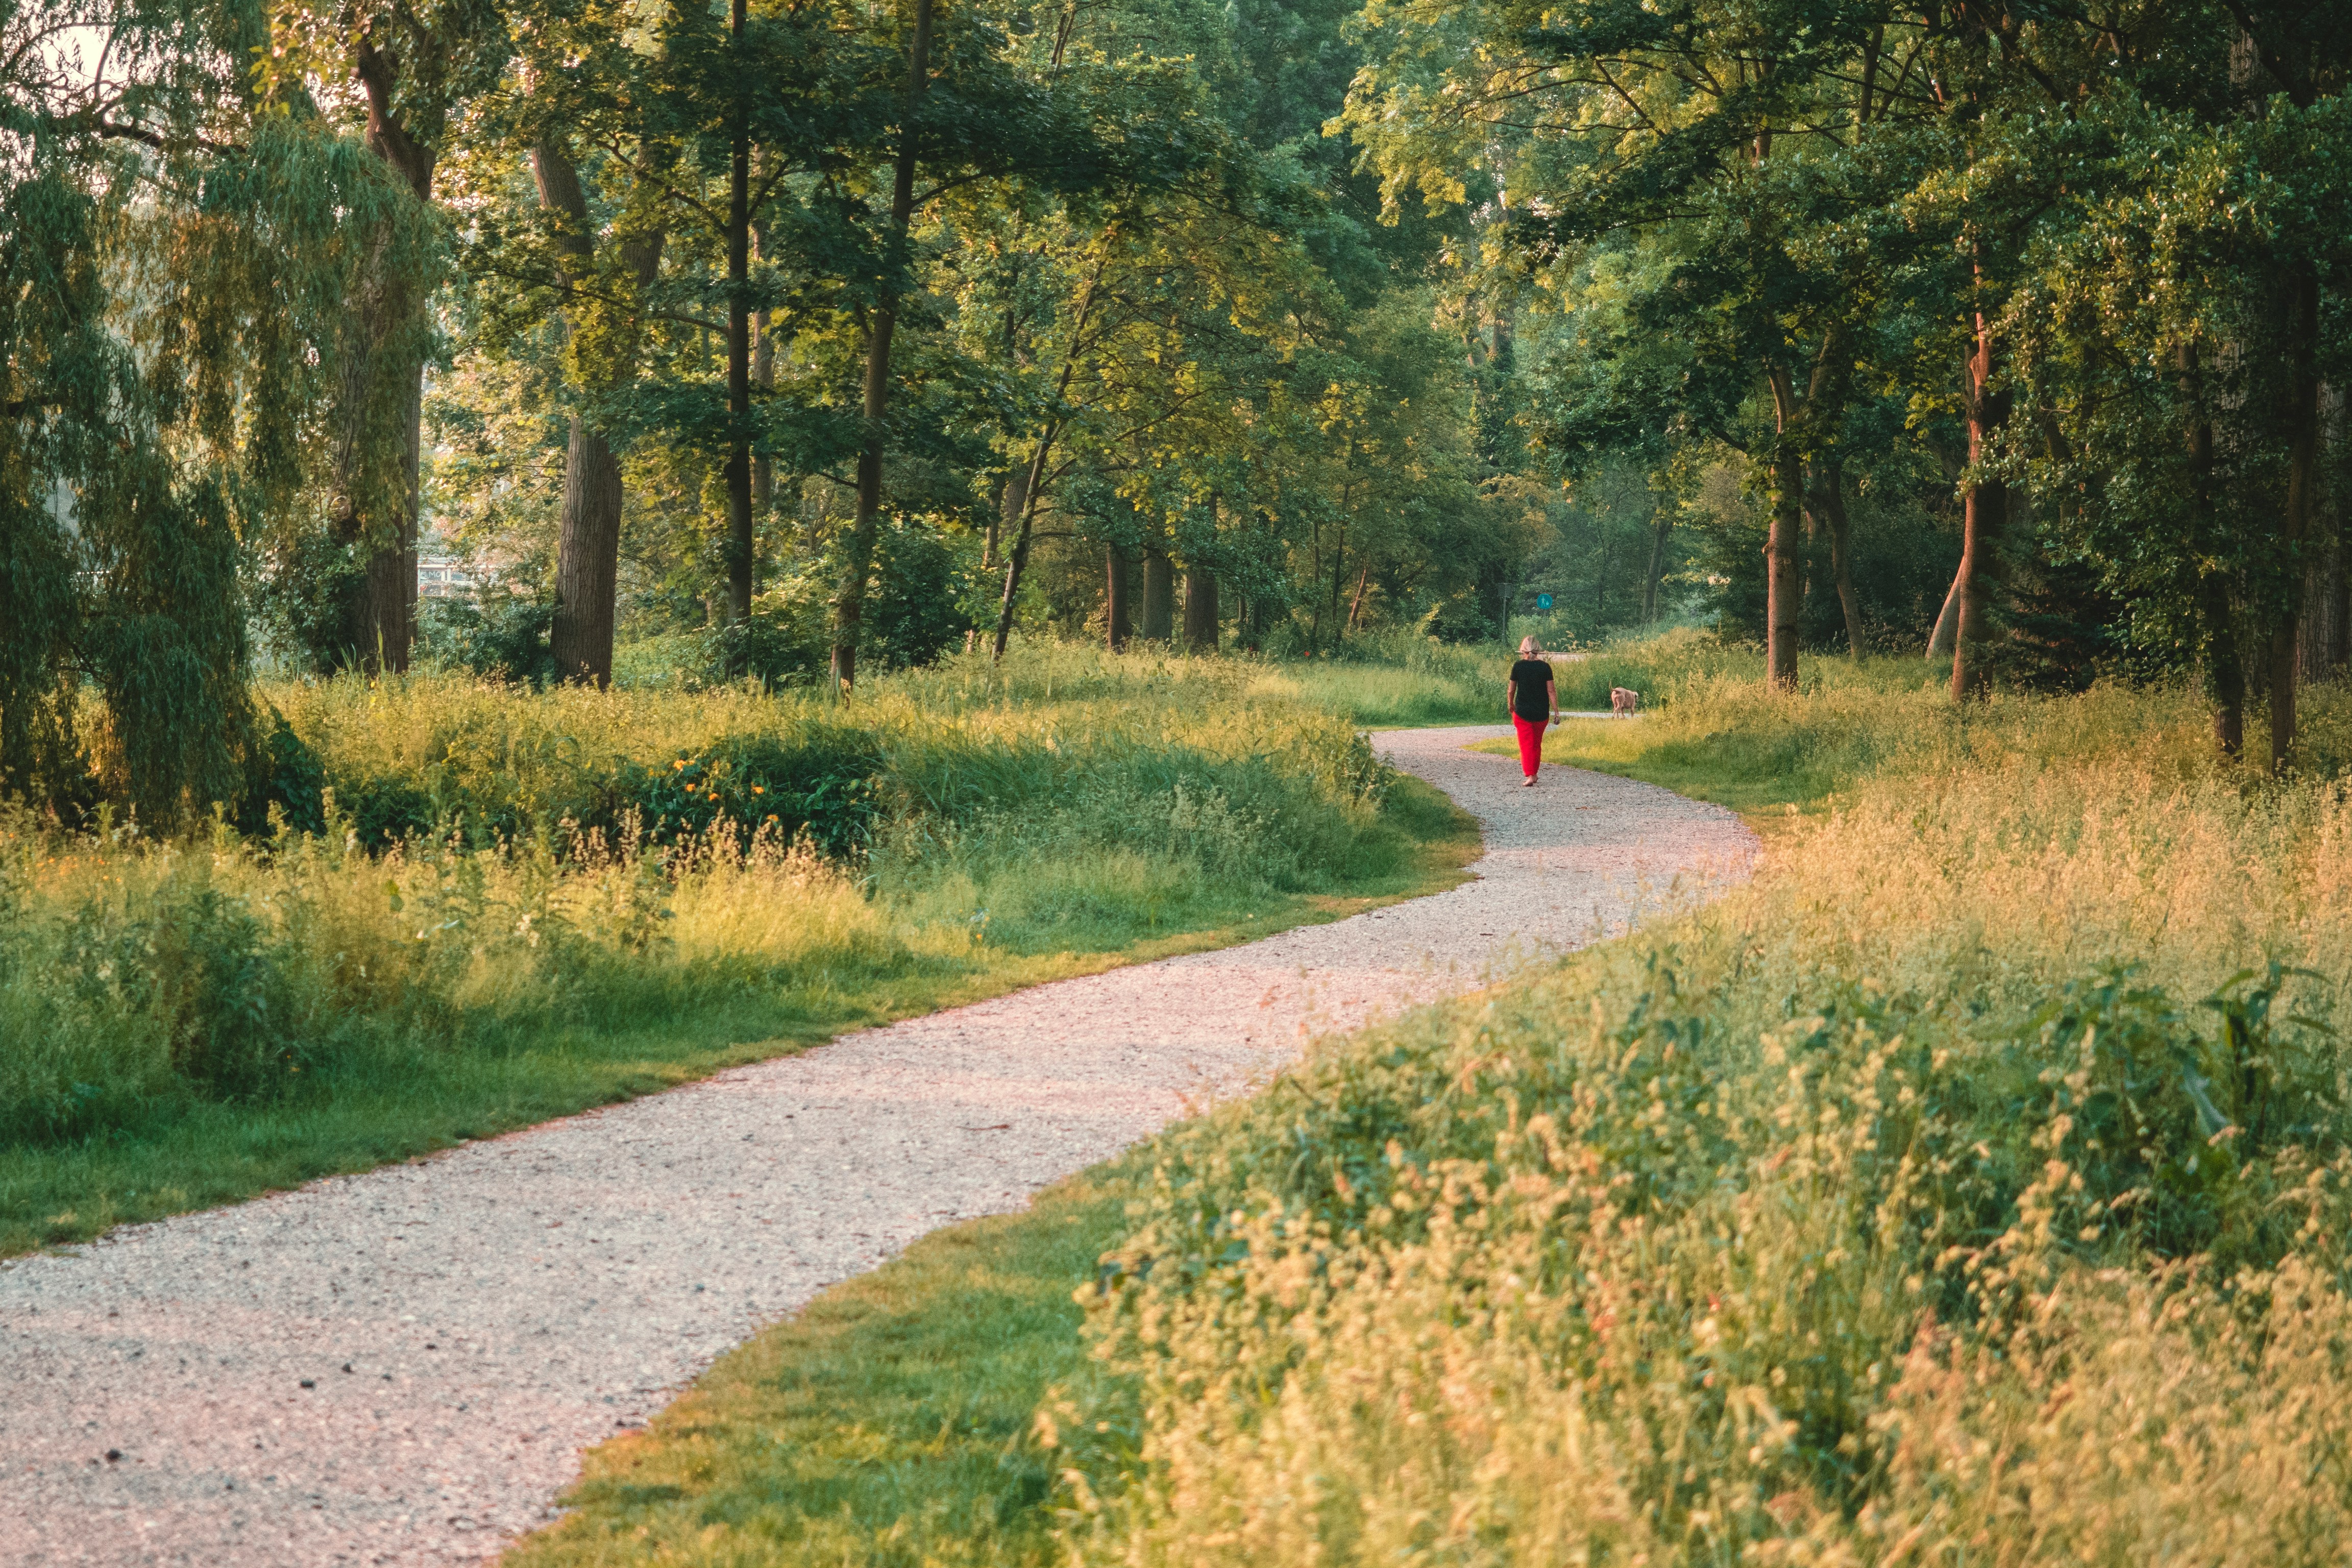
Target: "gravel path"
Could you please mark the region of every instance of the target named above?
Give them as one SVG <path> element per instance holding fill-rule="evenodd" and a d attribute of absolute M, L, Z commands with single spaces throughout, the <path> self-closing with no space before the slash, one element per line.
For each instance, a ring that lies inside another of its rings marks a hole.
<path fill-rule="evenodd" d="M 1150 1134 L 1198 1100 L 1280 1062 L 1307 1035 L 1486 982 L 1513 965 L 1621 928 L 1639 903 L 1746 873 L 1754 841 L 1730 813 L 1639 784 L 1559 768 L 1522 791 L 1514 760 L 1460 750 L 1502 729 L 1392 731 L 1379 745 L 1483 818 L 1487 842 L 1476 879 L 1454 890 L 1237 947 L 1112 971 L 844 1037 L 826 1047 L 417 1162 L 118 1233 L 95 1246 L 0 1265 L 0 1558 L 9 1563 L 258 1565 L 474 1563 L 546 1518 L 586 1445 L 644 1420 L 723 1350 L 937 1226 L 1023 1205 L 1035 1189 Z"/>

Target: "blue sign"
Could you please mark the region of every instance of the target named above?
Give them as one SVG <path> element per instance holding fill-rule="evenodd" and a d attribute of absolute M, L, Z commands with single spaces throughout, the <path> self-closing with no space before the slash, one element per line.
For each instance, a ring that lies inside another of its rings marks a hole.
<path fill-rule="evenodd" d="M 1538 593 L 1535 599 L 1535 606 L 1539 611 L 1549 611 L 1553 606 L 1553 595 L 1549 593 Z"/>

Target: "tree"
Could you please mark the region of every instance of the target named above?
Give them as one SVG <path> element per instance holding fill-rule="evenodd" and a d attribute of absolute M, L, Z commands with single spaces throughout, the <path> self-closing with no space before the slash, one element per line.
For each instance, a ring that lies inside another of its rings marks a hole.
<path fill-rule="evenodd" d="M 0 640 L 0 783 L 70 816 L 100 790 L 130 802 L 151 828 L 168 829 L 206 803 L 237 797 L 251 735 L 244 579 L 249 546 L 296 535 L 324 500 L 318 477 L 340 431 L 387 423 L 387 400 L 353 395 L 355 348 L 341 329 L 345 302 L 372 262 L 423 268 L 434 253 L 430 235 L 377 164 L 327 132 L 301 95 L 279 96 L 223 62 L 249 58 L 266 34 L 257 12 L 118 2 L 0 14 L 0 132 L 15 153 L 0 174 L 0 591 L 9 634 Z M 78 697 L 86 680 L 100 699 L 101 724 L 78 732 Z"/>
<path fill-rule="evenodd" d="M 405 669 L 415 629 L 423 394 L 430 337 L 427 315 L 439 252 L 394 243 L 385 226 L 375 238 L 372 263 L 352 292 L 344 327 L 345 420 L 334 450 L 334 535 L 358 556 L 362 568 L 343 628 L 342 650 L 365 668 Z M 447 0 L 428 7 L 336 0 L 332 4 L 286 5 L 273 16 L 269 77 L 276 89 L 352 117 L 365 145 L 420 207 L 431 207 L 436 169 L 460 109 L 495 86 L 510 56 L 504 15 L 494 0 Z M 376 411 L 388 402 L 394 408 L 390 443 Z M 388 465 L 396 482 L 381 479 Z"/>

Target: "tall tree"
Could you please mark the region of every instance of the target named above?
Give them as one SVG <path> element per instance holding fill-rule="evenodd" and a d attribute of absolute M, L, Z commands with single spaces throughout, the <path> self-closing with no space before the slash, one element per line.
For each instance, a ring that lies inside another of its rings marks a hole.
<path fill-rule="evenodd" d="M 866 428 L 858 457 L 856 509 L 835 608 L 831 672 L 837 689 L 845 694 L 852 689 L 884 479 L 892 345 L 902 289 L 898 277 L 905 266 L 920 143 L 922 109 L 929 86 L 933 0 L 904 0 L 908 10 L 907 83 L 894 163 L 882 283 L 869 312 L 862 409 Z"/>
<path fill-rule="evenodd" d="M 406 669 L 415 631 L 423 396 L 429 336 L 426 314 L 436 276 L 403 261 L 417 253 L 379 240 L 372 269 L 352 296 L 346 326 L 346 424 L 337 446 L 335 532 L 362 563 L 343 630 L 343 647 L 364 668 Z M 270 54 L 274 77 L 289 86 L 307 78 L 307 96 L 323 104 L 348 101 L 357 89 L 358 128 L 366 146 L 422 208 L 433 203 L 435 175 L 455 118 L 465 104 L 493 87 L 507 66 L 511 47 L 498 0 L 451 0 L 425 8 L 366 0 L 330 0 L 317 5 L 293 4 L 277 12 Z M 388 401 L 395 410 L 388 437 L 374 418 L 362 414 Z M 387 464 L 397 479 L 388 487 L 375 476 Z"/>

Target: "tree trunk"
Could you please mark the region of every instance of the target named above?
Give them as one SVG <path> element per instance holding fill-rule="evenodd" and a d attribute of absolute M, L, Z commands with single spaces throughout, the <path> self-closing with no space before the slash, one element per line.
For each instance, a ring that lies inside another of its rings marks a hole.
<path fill-rule="evenodd" d="M 774 347 L 768 310 L 754 311 L 752 325 L 754 346 L 751 371 L 752 387 L 762 393 L 772 392 L 775 383 Z M 752 507 L 755 529 L 772 516 L 775 484 L 772 458 L 763 453 L 753 454 L 751 474 Z"/>
<path fill-rule="evenodd" d="M 1767 683 L 1775 689 L 1792 690 L 1797 687 L 1800 601 L 1798 576 L 1798 538 L 1801 523 L 1799 460 L 1793 455 L 1776 460 L 1776 486 L 1766 546 L 1768 613 Z"/>
<path fill-rule="evenodd" d="M 1205 567 L 1189 564 L 1184 573 L 1183 611 L 1186 650 L 1192 653 L 1217 653 L 1220 640 L 1220 616 L 1215 574 Z"/>
<path fill-rule="evenodd" d="M 415 626 L 420 501 L 421 404 L 424 364 L 418 358 L 401 364 L 395 373 L 402 395 L 397 437 L 401 444 L 396 511 L 390 529 L 373 535 L 362 534 L 368 552 L 354 637 L 362 668 L 373 672 L 404 672 L 409 667 Z"/>
<path fill-rule="evenodd" d="M 1803 500 L 1803 465 L 1799 441 L 1800 413 L 1790 375 L 1777 365 L 1768 370 L 1768 383 L 1775 404 L 1776 431 L 1771 459 L 1771 510 L 1764 551 L 1767 565 L 1767 679 L 1769 689 L 1794 691 L 1798 679 L 1798 651 L 1801 595 L 1798 562 Z"/>
<path fill-rule="evenodd" d="M 2337 679 L 2352 653 L 2352 571 L 2347 571 L 2345 508 L 2340 486 L 2319 486 L 2318 509 L 2314 517 L 2313 552 L 2305 581 L 2299 647 L 2301 680 L 2305 684 Z M 2323 472 L 2339 460 L 2331 455 L 2340 452 L 2343 399 L 2335 388 L 2322 384 L 2319 396 L 2319 447 Z"/>
<path fill-rule="evenodd" d="M 992 644 L 992 660 L 1000 663 L 1007 650 L 1017 599 L 1018 588 L 1025 570 L 1032 544 L 1033 522 L 1044 468 L 1058 426 L 1050 424 L 1042 437 L 1029 466 L 1023 493 L 1024 498 L 1006 569 L 999 616 Z M 1067 376 L 1066 372 L 1062 382 L 1066 390 Z"/>
<path fill-rule="evenodd" d="M 2228 576 L 2218 571 L 2203 574 L 2197 595 L 2207 644 L 2207 670 L 2216 742 L 2225 755 L 2235 757 L 2242 752 L 2245 672 L 2238 640 Z M 2190 468 L 2193 550 L 2203 552 L 2216 547 L 2213 489 L 2214 431 L 2205 402 L 2196 343 L 2186 341 L 2176 349 L 2179 381 L 2188 416 L 2187 439 Z"/>
<path fill-rule="evenodd" d="M 1997 592 L 2001 580 L 2000 537 L 2008 510 L 2007 486 L 2000 480 L 1980 479 L 1971 486 L 1964 500 L 1963 553 L 1956 585 L 1958 597 L 1951 691 L 1956 701 L 1980 695 L 1987 687 Z M 1990 444 L 2010 415 L 2011 393 L 1991 390 L 1995 370 L 1990 322 L 1980 310 L 1975 318 L 1975 345 L 1968 364 L 1969 463 L 1984 460 Z"/>
<path fill-rule="evenodd" d="M 1347 531 L 1343 524 L 1339 528 L 1332 552 L 1329 595 L 1330 633 L 1327 651 L 1338 648 L 1349 624 L 1342 618 L 1341 603 L 1344 591 L 1344 570 Z"/>
<path fill-rule="evenodd" d="M 377 354 L 368 354 L 369 372 L 381 363 L 393 380 L 399 450 L 398 484 L 386 507 L 394 515 L 378 523 L 367 515 L 373 508 L 353 494 L 342 526 L 365 552 L 364 578 L 350 625 L 350 637 L 363 669 L 404 671 L 408 668 L 415 619 L 420 480 L 422 391 L 426 364 L 422 353 L 402 353 L 385 363 Z M 436 152 L 411 136 L 392 109 L 399 68 L 396 58 L 379 52 L 363 37 L 354 56 L 354 70 L 368 100 L 365 140 L 372 152 L 398 176 L 420 203 L 430 205 Z M 370 318 L 358 328 L 377 343 L 400 332 L 404 318 L 423 309 L 411 279 L 383 279 L 362 310 Z M 362 388 L 355 419 L 373 399 L 373 388 Z M 354 452 L 351 472 L 355 480 L 368 465 Z"/>
<path fill-rule="evenodd" d="M 751 342 L 748 274 L 750 245 L 750 144 L 747 110 L 740 105 L 731 116 L 729 214 L 726 233 L 728 280 L 727 379 L 730 433 L 723 480 L 729 514 L 724 555 L 728 579 L 727 623 L 739 635 L 749 624 L 753 594 L 755 546 L 750 420 Z M 730 40 L 739 50 L 747 24 L 747 0 L 731 0 Z M 739 641 L 731 645 L 727 671 L 732 677 L 748 673 L 745 645 Z"/>
<path fill-rule="evenodd" d="M 1849 524 L 1843 491 L 1843 466 L 1841 458 L 1832 456 L 1814 464 L 1816 501 L 1830 531 L 1832 574 L 1849 641 L 1850 654 L 1858 659 L 1864 657 L 1865 646 L 1856 595 L 1852 584 Z"/>
<path fill-rule="evenodd" d="M 1357 627 L 1366 598 L 1369 580 L 1370 563 L 1368 559 L 1360 566 L 1359 579 L 1351 600 L 1345 629 L 1351 634 Z"/>
<path fill-rule="evenodd" d="M 874 314 L 868 336 L 864 396 L 866 437 L 857 465 L 856 510 L 835 609 L 831 675 L 844 695 L 853 689 L 867 579 L 872 564 L 884 470 L 885 419 L 887 410 L 891 343 L 895 327 L 896 288 L 887 289 Z M 907 100 L 894 174 L 890 232 L 894 251 L 904 245 L 910 223 L 918 138 L 917 120 L 928 84 L 928 61 L 932 19 L 932 0 L 907 0 L 914 8 Z"/>
<path fill-rule="evenodd" d="M 1006 576 L 993 645 L 992 659 L 1001 661 L 1007 648 L 1018 588 L 1030 554 L 1034 516 L 1048 480 L 1047 464 L 1063 423 L 1058 416 L 1049 421 L 1039 434 L 1036 446 L 1020 486 L 1022 503 Z M 1105 272 L 1118 242 L 1119 226 L 1115 222 L 1104 231 L 1096 265 L 1078 302 L 1055 390 L 1055 406 L 1063 406 Z"/>
<path fill-rule="evenodd" d="M 1653 542 L 1645 579 L 1643 613 L 1645 625 L 1654 625 L 1658 616 L 1658 602 L 1662 586 L 1666 548 L 1674 525 L 1672 513 L 1661 506 L 1653 523 Z"/>
<path fill-rule="evenodd" d="M 617 551 L 625 492 L 620 468 L 605 437 L 575 412 L 571 420 L 559 529 L 555 608 L 551 632 L 551 654 L 560 680 L 609 685 L 614 641 Z M 575 287 L 591 267 L 593 245 L 583 186 L 564 149 L 544 141 L 530 155 L 541 205 L 563 221 L 558 237 L 566 287 Z M 659 241 L 628 246 L 623 254 L 643 286 L 657 265 Z M 595 366 L 588 374 L 604 382 L 626 378 L 633 366 Z M 558 323 L 568 342 L 574 327 L 561 315 Z"/>
<path fill-rule="evenodd" d="M 1140 637 L 1147 641 L 1167 643 L 1173 637 L 1173 575 L 1171 563 L 1165 553 L 1148 547 L 1144 552 Z"/>
<path fill-rule="evenodd" d="M 1130 637 L 1129 586 L 1132 562 L 1129 553 L 1115 545 L 1107 550 L 1106 626 L 1108 646 L 1112 652 L 1124 651 Z"/>
<path fill-rule="evenodd" d="M 995 570 L 1002 566 L 1002 530 L 1016 526 L 1026 507 L 1029 468 L 1025 463 L 1015 467 L 1008 476 L 1001 493 L 999 510 L 989 517 L 984 535 L 982 564 L 982 570 Z"/>
<path fill-rule="evenodd" d="M 1931 662 L 1940 658 L 1949 656 L 1954 647 L 1961 579 L 1957 571 L 1931 632 L 1925 657 Z"/>
<path fill-rule="evenodd" d="M 2318 543 L 2305 580 L 2303 617 L 2299 630 L 2298 651 L 2301 681 L 2305 684 L 2333 680 L 2341 674 L 2347 658 L 2347 625 L 2352 625 L 2352 574 L 2347 574 L 2340 517 L 2330 520 L 2325 541 Z"/>
<path fill-rule="evenodd" d="M 2206 577 L 2200 586 L 2202 617 L 2209 628 L 2208 682 L 2213 707 L 2213 729 L 2217 744 L 2226 756 L 2236 757 L 2242 752 L 2244 731 L 2244 708 L 2247 686 L 2243 657 L 2239 647 L 2226 577 L 2215 573 Z"/>
<path fill-rule="evenodd" d="M 2297 638 L 2305 599 L 2308 563 L 2304 559 L 2317 511 L 2321 388 L 2315 354 L 2319 331 L 2317 276 L 2307 268 L 2297 268 L 2291 279 L 2287 302 L 2288 384 L 2285 422 L 2289 437 L 2288 489 L 2281 549 L 2288 569 L 2283 602 L 2274 606 L 2269 664 L 2272 772 L 2284 773 L 2289 764 L 2298 727 L 2297 689 L 2301 668 Z"/>
<path fill-rule="evenodd" d="M 571 421 L 559 531 L 555 608 L 551 632 L 551 651 L 559 679 L 605 688 L 611 679 L 614 633 L 617 550 L 625 490 L 620 468 L 605 438 L 574 414 Z"/>

